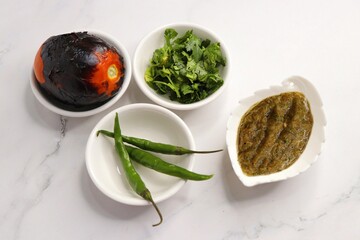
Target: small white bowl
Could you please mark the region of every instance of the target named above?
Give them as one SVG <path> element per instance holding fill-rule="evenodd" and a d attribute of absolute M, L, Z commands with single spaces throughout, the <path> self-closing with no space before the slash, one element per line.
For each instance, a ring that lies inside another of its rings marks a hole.
<path fill-rule="evenodd" d="M 191 110 L 205 105 L 211 102 L 220 95 L 228 84 L 229 80 L 228 77 L 228 73 L 230 69 L 230 60 L 229 53 L 223 41 L 215 34 L 207 28 L 191 23 L 174 23 L 176 24 L 171 24 L 160 27 L 146 35 L 139 44 L 135 52 L 133 61 L 134 77 L 140 89 L 146 96 L 156 103 L 170 109 L 179 110 Z M 213 94 L 202 100 L 191 104 L 185 104 L 170 100 L 167 96 L 158 94 L 145 82 L 144 75 L 147 68 L 153 55 L 153 52 L 157 49 L 163 47 L 165 42 L 164 37 L 164 31 L 168 28 L 173 28 L 178 32 L 178 36 L 182 36 L 186 31 L 191 30 L 199 37 L 202 39 L 208 39 L 212 42 L 220 42 L 222 53 L 226 60 L 226 66 L 220 69 L 220 73 L 224 80 L 224 84 L 215 92 Z"/>
<path fill-rule="evenodd" d="M 325 142 L 325 129 L 326 121 L 324 112 L 322 108 L 322 102 L 319 94 L 311 82 L 301 77 L 291 77 L 284 81 L 283 81 L 281 86 L 273 86 L 268 89 L 261 90 L 254 93 L 254 95 L 240 101 L 239 104 L 231 114 L 228 120 L 226 135 L 226 142 L 232 166 L 237 176 L 244 185 L 249 187 L 265 183 L 283 180 L 293 177 L 308 169 L 317 159 L 321 151 L 323 143 Z M 238 128 L 242 117 L 248 110 L 251 106 L 267 97 L 290 91 L 298 91 L 303 93 L 309 101 L 314 121 L 310 138 L 304 151 L 297 161 L 292 165 L 290 167 L 279 172 L 267 175 L 253 176 L 247 176 L 242 170 L 238 161 L 237 148 L 237 142 Z"/>
<path fill-rule="evenodd" d="M 119 53 L 123 58 L 125 69 L 125 74 L 122 85 L 117 94 L 111 99 L 102 105 L 93 109 L 84 111 L 71 111 L 63 109 L 53 104 L 44 96 L 40 90 L 33 72 L 33 69 L 31 69 L 30 80 L 30 85 L 33 93 L 39 102 L 45 107 L 51 111 L 60 115 L 70 117 L 85 117 L 93 115 L 101 112 L 108 108 L 118 101 L 128 88 L 131 79 L 132 69 L 130 57 L 125 47 L 118 41 L 112 36 L 103 32 L 96 30 L 82 30 L 73 32 L 82 32 L 86 31 L 90 34 L 97 36 L 104 40 L 117 49 Z"/>
<path fill-rule="evenodd" d="M 88 139 L 85 153 L 87 170 L 92 180 L 99 190 L 112 199 L 119 202 L 130 205 L 148 205 L 149 203 L 136 194 L 131 188 L 122 172 L 121 164 L 119 161 L 119 157 L 115 151 L 114 140 L 103 135 L 96 136 L 96 132 L 101 129 L 113 131 L 115 113 L 119 113 L 119 120 L 122 134 L 137 137 L 143 138 L 158 142 L 162 142 L 186 147 L 191 149 L 195 149 L 195 145 L 193 137 L 189 129 L 182 119 L 169 110 L 157 105 L 149 104 L 132 104 L 116 109 L 108 114 L 98 122 L 92 131 Z M 172 196 L 185 184 L 185 180 L 163 174 L 134 163 L 136 169 L 151 193 L 155 202 L 160 202 Z M 174 156 L 157 154 L 163 159 L 190 170 L 192 169 L 194 159 L 193 155 Z"/>

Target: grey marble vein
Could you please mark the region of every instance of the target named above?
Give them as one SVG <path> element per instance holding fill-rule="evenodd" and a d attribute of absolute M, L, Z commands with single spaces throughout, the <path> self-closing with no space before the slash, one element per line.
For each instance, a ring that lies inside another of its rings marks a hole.
<path fill-rule="evenodd" d="M 359 177 L 354 185 L 352 185 L 348 191 L 344 192 L 338 197 L 334 203 L 334 205 L 339 204 L 355 196 L 360 196 L 360 177 Z"/>
<path fill-rule="evenodd" d="M 58 152 L 61 146 L 61 143 L 66 134 L 66 126 L 67 120 L 64 116 L 60 116 L 60 126 L 61 124 L 60 131 L 60 135 L 55 147 L 54 150 L 47 154 L 46 155 L 43 160 L 40 164 L 41 165 Z"/>
<path fill-rule="evenodd" d="M 265 222 L 261 221 L 256 225 L 251 228 L 246 229 L 242 231 L 236 232 L 228 232 L 226 236 L 222 239 L 260 239 L 264 231 L 271 229 L 279 229 L 285 227 L 290 228 L 298 232 L 304 231 L 309 226 L 315 224 L 319 220 L 328 216 L 336 205 L 345 204 L 346 200 L 355 198 L 356 196 L 360 196 L 360 177 L 352 187 L 351 185 L 350 189 L 338 195 L 338 197 L 328 206 L 321 211 L 318 212 L 315 216 L 309 217 L 306 215 L 302 215 L 298 217 L 298 219 L 293 220 L 289 220 L 285 222 L 281 220 L 273 219 L 271 221 Z"/>
<path fill-rule="evenodd" d="M 296 231 L 300 231 L 303 229 L 296 224 L 292 224 L 282 221 L 274 220 L 274 219 L 269 223 L 261 222 L 254 226 L 252 230 L 244 232 L 244 233 L 248 240 L 249 239 L 261 239 L 261 236 L 264 231 L 271 229 L 275 229 L 288 228 L 292 229 Z"/>
<path fill-rule="evenodd" d="M 22 224 L 28 213 L 41 202 L 44 194 L 49 188 L 51 185 L 54 174 L 50 167 L 45 164 L 45 163 L 61 150 L 61 143 L 66 134 L 66 127 L 67 119 L 60 115 L 60 127 L 58 139 L 54 147 L 40 160 L 42 161 L 36 163 L 37 158 L 30 159 L 24 168 L 21 175 L 15 183 L 19 185 L 17 195 L 20 191 L 21 194 L 14 198 L 10 205 L 10 207 L 3 217 L 3 219 L 8 225 L 10 220 L 14 228 L 13 237 L 14 240 L 19 239 L 21 230 Z"/>
<path fill-rule="evenodd" d="M 22 204 L 24 205 L 18 207 L 21 208 L 21 209 L 19 214 L 15 221 L 15 223 L 14 240 L 16 240 L 20 238 L 20 232 L 22 224 L 25 218 L 29 212 L 41 202 L 42 197 L 46 190 L 50 187 L 53 176 L 53 174 L 52 173 L 48 173 L 44 178 L 42 183 L 38 190 L 37 194 L 31 198 L 25 200 L 25 203 L 17 203 L 17 205 Z"/>

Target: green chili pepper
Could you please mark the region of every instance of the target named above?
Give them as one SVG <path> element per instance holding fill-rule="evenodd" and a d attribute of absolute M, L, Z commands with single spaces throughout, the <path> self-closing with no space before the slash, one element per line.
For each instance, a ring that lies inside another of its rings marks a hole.
<path fill-rule="evenodd" d="M 162 143 L 154 142 L 144 139 L 133 137 L 131 137 L 123 135 L 122 137 L 123 141 L 130 144 L 138 147 L 144 150 L 166 154 L 177 155 L 181 155 L 195 153 L 213 153 L 217 152 L 222 151 L 222 149 L 209 151 L 197 151 L 188 149 L 178 146 L 171 145 Z M 114 133 L 111 132 L 106 130 L 100 130 L 98 131 L 97 132 L 97 136 L 101 133 L 109 137 L 114 137 Z"/>
<path fill-rule="evenodd" d="M 199 174 L 173 164 L 167 162 L 158 157 L 153 155 L 150 153 L 137 148 L 125 145 L 126 149 L 130 157 L 130 159 L 140 164 L 159 172 L 184 179 L 198 181 L 206 180 L 210 179 L 213 175 L 207 175 Z"/>
<path fill-rule="evenodd" d="M 157 206 L 153 200 L 150 192 L 145 185 L 140 176 L 136 171 L 132 164 L 128 153 L 122 140 L 120 125 L 118 118 L 118 114 L 116 112 L 114 127 L 114 131 L 115 147 L 118 154 L 120 158 L 125 174 L 127 180 L 132 189 L 139 195 L 146 200 L 152 203 L 160 218 L 160 222 L 152 226 L 157 226 L 161 224 L 163 219 L 161 214 Z"/>

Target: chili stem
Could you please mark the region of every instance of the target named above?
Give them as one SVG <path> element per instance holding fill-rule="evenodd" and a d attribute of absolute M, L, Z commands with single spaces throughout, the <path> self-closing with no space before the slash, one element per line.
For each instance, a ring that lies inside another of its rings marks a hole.
<path fill-rule="evenodd" d="M 150 191 L 145 191 L 143 196 L 142 197 L 147 200 L 150 201 L 158 214 L 160 218 L 160 221 L 158 223 L 151 225 L 154 227 L 160 225 L 162 223 L 163 219 L 162 215 L 159 209 L 153 200 L 152 195 L 151 197 Z"/>
<path fill-rule="evenodd" d="M 153 200 L 150 192 L 143 181 L 140 176 L 135 169 L 130 159 L 130 157 L 126 149 L 122 139 L 120 125 L 117 112 L 116 115 L 114 125 L 114 135 L 115 147 L 118 154 L 127 180 L 132 189 L 140 196 L 146 200 L 150 201 L 155 208 L 160 218 L 160 222 L 152 226 L 157 226 L 162 223 L 163 219 L 161 213 L 156 205 Z"/>

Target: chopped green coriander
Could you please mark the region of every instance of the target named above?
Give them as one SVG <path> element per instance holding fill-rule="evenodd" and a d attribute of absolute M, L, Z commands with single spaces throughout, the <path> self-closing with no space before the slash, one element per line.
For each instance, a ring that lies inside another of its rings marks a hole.
<path fill-rule="evenodd" d="M 149 65 L 145 73 L 145 82 L 159 94 L 167 94 L 171 100 L 186 104 L 199 101 L 207 97 L 213 93 L 223 85 L 224 81 L 219 72 L 220 68 L 226 66 L 226 60 L 221 52 L 220 43 L 213 43 L 207 39 L 204 40 L 195 35 L 192 30 L 187 31 L 183 36 L 178 36 L 178 33 L 173 29 L 170 28 L 165 30 L 164 35 L 165 39 L 165 43 L 163 47 L 155 50 Z"/>

